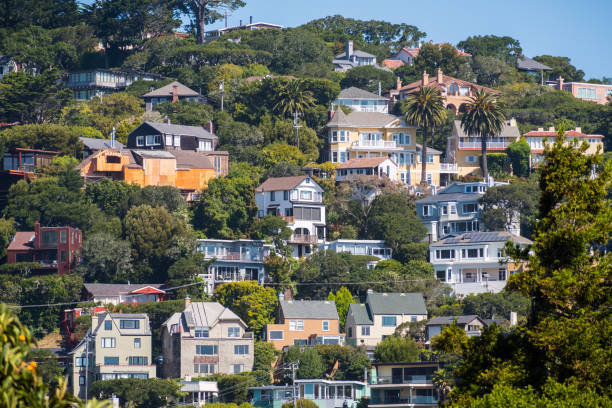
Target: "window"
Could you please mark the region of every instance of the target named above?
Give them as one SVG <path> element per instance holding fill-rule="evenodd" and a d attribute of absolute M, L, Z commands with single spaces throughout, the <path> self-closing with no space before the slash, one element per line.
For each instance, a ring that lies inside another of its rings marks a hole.
<path fill-rule="evenodd" d="M 166 135 L 165 140 L 166 138 L 165 142 L 166 146 L 172 146 L 172 144 L 173 136 L 171 135 Z"/>
<path fill-rule="evenodd" d="M 463 212 L 466 213 L 474 213 L 478 212 L 477 204 L 475 203 L 471 203 L 467 204 L 463 204 Z"/>
<path fill-rule="evenodd" d="M 447 215 L 448 213 L 448 207 L 446 205 L 442 205 L 444 206 L 441 206 L 441 214 L 443 215 Z"/>
<path fill-rule="evenodd" d="M 57 245 L 57 232 L 54 230 L 50 231 L 42 231 L 41 239 L 42 243 L 42 246 L 52 246 Z"/>
<path fill-rule="evenodd" d="M 179 135 L 175 135 L 173 139 L 174 139 L 174 143 L 173 143 L 175 147 L 180 147 L 181 137 Z"/>
<path fill-rule="evenodd" d="M 321 221 L 321 208 L 299 207 L 294 207 L 294 213 L 295 219 L 300 220 Z"/>
<path fill-rule="evenodd" d="M 199 150 L 202 151 L 212 151 L 212 141 L 210 140 L 199 140 L 198 147 Z"/>
<path fill-rule="evenodd" d="M 507 280 L 506 279 L 506 269 L 500 268 L 498 271 L 498 280 L 503 281 Z"/>
<path fill-rule="evenodd" d="M 341 142 L 345 142 L 346 140 L 346 138 L 345 131 L 343 130 L 340 131 L 340 136 L 339 141 Z M 346 133 L 348 133 L 347 131 Z"/>
<path fill-rule="evenodd" d="M 396 317 L 394 316 L 383 316 L 382 319 L 382 326 L 385 327 L 395 327 L 396 325 Z"/>
<path fill-rule="evenodd" d="M 79 376 L 79 385 L 85 385 L 85 376 Z"/>
<path fill-rule="evenodd" d="M 217 355 L 218 353 L 218 346 L 216 345 L 196 345 L 196 354 L 203 355 Z"/>
<path fill-rule="evenodd" d="M 361 335 L 364 336 L 370 336 L 370 327 L 368 326 L 362 326 L 361 329 Z"/>
<path fill-rule="evenodd" d="M 136 145 L 139 146 L 144 146 L 145 137 L 143 136 L 137 136 L 136 139 Z"/>
<path fill-rule="evenodd" d="M 300 199 L 303 200 L 312 200 L 312 191 L 304 190 L 300 190 Z"/>
<path fill-rule="evenodd" d="M 303 331 L 304 329 L 304 321 L 302 320 L 290 320 L 290 331 Z"/>
<path fill-rule="evenodd" d="M 336 131 L 331 131 L 330 134 L 330 142 L 333 143 L 337 142 L 337 136 L 338 132 Z"/>
<path fill-rule="evenodd" d="M 293 208 L 286 208 L 285 211 L 285 216 L 290 217 L 294 216 L 293 215 Z"/>
<path fill-rule="evenodd" d="M 275 193 L 276 192 L 272 191 L 270 193 L 270 199 L 271 201 L 275 201 Z"/>
<path fill-rule="evenodd" d="M 134 348 L 136 349 L 140 349 L 141 347 L 141 339 L 139 338 L 134 338 Z"/>
<path fill-rule="evenodd" d="M 161 143 L 161 135 L 147 135 L 146 138 L 146 144 L 147 146 L 156 145 L 160 145 Z"/>
<path fill-rule="evenodd" d="M 119 365 L 119 357 L 113 357 L 105 356 L 104 359 L 104 365 Z"/>
<path fill-rule="evenodd" d="M 436 259 L 453 259 L 455 256 L 455 252 L 456 251 L 447 249 L 445 250 L 436 250 Z"/>
<path fill-rule="evenodd" d="M 245 355 L 249 354 L 249 346 L 247 345 L 235 345 L 234 348 L 234 354 L 237 355 Z"/>
<path fill-rule="evenodd" d="M 322 322 L 322 330 L 325 331 L 329 331 L 329 321 L 325 320 L 323 321 Z"/>
<path fill-rule="evenodd" d="M 432 215 L 431 206 L 429 205 L 424 205 L 422 209 L 422 213 L 424 217 L 430 216 Z"/>
<path fill-rule="evenodd" d="M 131 365 L 137 365 L 139 366 L 148 365 L 148 357 L 144 356 L 129 356 L 128 360 L 128 364 Z"/>
<path fill-rule="evenodd" d="M 411 320 L 411 322 L 415 322 L 417 321 L 417 317 L 415 316 L 411 316 L 410 322 Z"/>
<path fill-rule="evenodd" d="M 85 367 L 87 364 L 87 358 L 85 357 L 79 357 L 75 358 L 75 365 L 78 367 Z"/>
<path fill-rule="evenodd" d="M 578 88 L 578 98 L 585 99 L 597 99 L 597 96 L 596 89 L 592 88 Z"/>
<path fill-rule="evenodd" d="M 138 320 L 120 320 L 120 328 L 123 329 L 139 329 L 140 327 L 140 321 Z"/>
<path fill-rule="evenodd" d="M 197 338 L 205 338 L 209 337 L 209 329 L 207 328 L 197 328 L 196 327 L 194 336 Z"/>
<path fill-rule="evenodd" d="M 104 329 L 108 331 L 108 330 L 112 330 L 112 321 L 110 320 L 106 320 L 104 323 Z"/>
<path fill-rule="evenodd" d="M 340 160 L 338 160 L 342 163 L 346 162 L 347 158 L 347 152 L 343 151 L 341 152 L 340 153 Z"/>
<path fill-rule="evenodd" d="M 352 337 L 353 336 L 352 327 L 349 327 L 348 330 L 348 337 Z"/>
<path fill-rule="evenodd" d="M 302 346 L 307 344 L 307 340 L 305 339 L 294 339 L 294 345 L 298 345 Z"/>
<path fill-rule="evenodd" d="M 482 247 L 479 251 L 479 249 L 462 249 L 462 258 L 478 258 L 480 253 L 481 258 L 482 256 L 483 251 Z"/>
<path fill-rule="evenodd" d="M 240 337 L 240 327 L 229 327 L 228 330 L 228 337 Z"/>
<path fill-rule="evenodd" d="M 338 162 L 338 152 L 332 152 L 331 162 L 332 161 L 334 163 Z"/>
<path fill-rule="evenodd" d="M 244 365 L 242 364 L 234 364 L 233 367 L 233 373 L 235 374 L 240 373 L 244 371 Z"/>
<path fill-rule="evenodd" d="M 215 370 L 215 368 L 214 364 L 195 364 L 194 367 L 194 373 L 207 374 L 214 374 Z"/>
<path fill-rule="evenodd" d="M 66 243 L 67 241 L 67 230 L 60 230 L 60 242 L 62 243 Z"/>
<path fill-rule="evenodd" d="M 283 331 L 270 331 L 269 334 L 269 340 L 282 340 L 283 338 Z"/>
<path fill-rule="evenodd" d="M 283 191 L 283 199 L 287 201 L 288 199 L 289 201 L 289 192 L 290 191 L 287 190 Z"/>
<path fill-rule="evenodd" d="M 428 185 L 432 185 L 433 181 L 433 178 L 431 173 L 427 173 L 426 176 L 426 181 Z"/>
<path fill-rule="evenodd" d="M 427 154 L 426 157 L 426 162 L 432 164 L 430 163 L 434 163 L 434 155 L 432 154 Z"/>
<path fill-rule="evenodd" d="M 102 348 L 115 348 L 116 344 L 116 339 L 114 338 L 102 338 Z"/>
<path fill-rule="evenodd" d="M 466 162 L 470 163 L 474 163 L 477 162 L 477 156 L 471 155 L 467 156 L 466 157 Z"/>
<path fill-rule="evenodd" d="M 437 271 L 436 272 L 436 276 L 441 282 L 445 282 L 446 272 L 443 270 L 439 270 Z"/>

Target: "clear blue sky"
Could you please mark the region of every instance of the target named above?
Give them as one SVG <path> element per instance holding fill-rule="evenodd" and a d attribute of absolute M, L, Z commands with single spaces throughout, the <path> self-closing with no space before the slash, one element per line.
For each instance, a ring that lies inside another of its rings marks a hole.
<path fill-rule="evenodd" d="M 488 35 L 509 36 L 519 40 L 526 56 L 549 55 L 570 57 L 573 65 L 585 72 L 585 78 L 612 77 L 612 0 L 465 0 L 251 0 L 246 0 L 246 7 L 233 11 L 229 18 L 229 25 L 237 25 L 240 19 L 247 23 L 250 15 L 256 21 L 263 21 L 293 27 L 321 17 L 338 14 L 348 17 L 365 20 L 374 19 L 414 25 L 427 34 L 427 41 L 456 43 L 472 35 Z M 216 22 L 211 28 L 223 27 L 223 22 Z"/>

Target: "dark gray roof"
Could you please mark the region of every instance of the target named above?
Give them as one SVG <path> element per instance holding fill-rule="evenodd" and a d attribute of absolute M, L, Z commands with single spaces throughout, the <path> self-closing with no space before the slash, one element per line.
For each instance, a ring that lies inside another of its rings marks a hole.
<path fill-rule="evenodd" d="M 448 325 L 452 324 L 455 319 L 457 319 L 457 323 L 462 325 L 467 324 L 471 322 L 475 319 L 481 320 L 481 323 L 485 324 L 484 320 L 483 320 L 477 315 L 462 315 L 460 316 L 443 316 L 435 317 L 425 324 L 428 326 L 433 325 Z"/>
<path fill-rule="evenodd" d="M 96 297 L 99 296 L 117 296 L 120 294 L 124 294 L 141 289 L 147 287 L 151 287 L 157 289 L 164 290 L 160 289 L 165 285 L 163 284 L 115 284 L 93 283 L 85 283 L 84 288 L 91 294 Z"/>
<path fill-rule="evenodd" d="M 532 244 L 532 241 L 528 239 L 511 233 L 506 231 L 494 231 L 490 232 L 471 232 L 456 236 L 452 236 L 441 240 L 431 245 L 432 246 L 438 246 L 452 244 L 469 244 L 485 242 L 505 242 L 509 240 L 516 243 L 523 244 Z"/>
<path fill-rule="evenodd" d="M 330 300 L 321 301 L 305 300 L 289 300 L 287 301 L 280 301 L 280 307 L 284 318 L 323 319 L 330 319 L 334 320 L 339 318 L 335 304 L 335 302 Z"/>
<path fill-rule="evenodd" d="M 551 70 L 553 69 L 539 62 L 527 57 L 525 57 L 517 59 L 517 68 L 520 70 L 532 71 L 537 70 Z"/>
<path fill-rule="evenodd" d="M 374 315 L 386 314 L 395 315 L 405 314 L 414 315 L 427 315 L 424 299 L 421 293 L 374 293 L 372 292 L 367 294 L 366 302 Z"/>
<path fill-rule="evenodd" d="M 83 143 L 85 147 L 93 151 L 108 149 L 112 148 L 111 145 L 111 141 L 108 139 L 102 139 L 83 137 L 79 137 L 80 141 Z M 124 148 L 123 144 L 115 140 L 114 148 L 120 150 Z"/>
<path fill-rule="evenodd" d="M 488 326 L 492 325 L 494 323 L 498 325 L 504 324 L 509 322 L 507 319 L 503 318 L 494 318 L 492 319 L 484 319 L 485 324 Z"/>
<path fill-rule="evenodd" d="M 439 194 L 427 196 L 427 197 L 417 200 L 416 203 L 421 204 L 440 203 L 438 202 L 456 201 L 460 202 L 463 201 L 477 201 L 484 194 L 474 193 L 453 193 L 443 194 L 439 193 Z"/>
<path fill-rule="evenodd" d="M 217 136 L 211 133 L 202 127 L 198 126 L 194 126 L 178 125 L 166 123 L 152 122 L 144 122 L 143 125 L 147 125 L 153 128 L 159 132 L 165 134 L 181 135 L 192 136 L 199 138 L 213 139 L 217 139 Z"/>
<path fill-rule="evenodd" d="M 367 58 L 375 58 L 375 55 L 359 50 L 353 50 L 351 56 L 353 55 L 358 57 Z M 346 52 L 343 53 L 338 55 L 333 59 L 342 60 L 346 60 L 348 59 L 346 53 Z"/>
<path fill-rule="evenodd" d="M 506 120 L 499 135 L 499 137 L 512 138 L 516 138 L 517 140 L 521 136 L 519 131 L 518 126 L 512 126 L 508 120 Z M 461 120 L 455 120 L 453 124 L 454 128 L 453 133 L 459 137 L 480 137 L 476 135 L 469 135 L 465 133 L 461 125 Z"/>
<path fill-rule="evenodd" d="M 348 314 L 353 316 L 354 321 L 356 325 L 372 325 L 373 321 L 369 313 L 367 306 L 363 304 L 354 303 L 349 305 Z"/>
<path fill-rule="evenodd" d="M 386 100 L 388 99 L 374 93 L 355 87 L 350 87 L 342 90 L 337 98 L 355 99 L 382 100 Z"/>

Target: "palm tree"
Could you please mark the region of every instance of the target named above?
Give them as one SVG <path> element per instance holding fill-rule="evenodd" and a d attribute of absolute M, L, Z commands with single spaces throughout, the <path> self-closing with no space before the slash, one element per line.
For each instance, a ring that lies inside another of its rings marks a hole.
<path fill-rule="evenodd" d="M 273 108 L 276 111 L 285 115 L 296 113 L 299 115 L 303 114 L 305 109 L 314 106 L 315 102 L 313 94 L 311 91 L 305 89 L 303 81 L 299 80 L 291 80 L 282 85 L 277 95 L 277 101 Z"/>
<path fill-rule="evenodd" d="M 434 128 L 443 123 L 446 118 L 446 110 L 444 104 L 444 99 L 437 87 L 421 87 L 418 91 L 409 95 L 407 99 L 408 101 L 405 117 L 407 122 L 414 126 L 420 127 L 423 131 L 423 137 L 421 161 L 422 165 L 421 174 L 421 185 L 426 185 L 427 142 L 427 138 L 430 133 L 433 139 Z"/>
<path fill-rule="evenodd" d="M 487 152 L 487 143 L 489 138 L 500 133 L 505 121 L 505 112 L 502 104 L 497 100 L 495 96 L 482 89 L 476 91 L 475 95 L 471 97 L 469 101 L 465 106 L 465 111 L 461 119 L 461 125 L 464 131 L 468 135 L 478 135 L 481 139 L 481 148 L 482 154 L 481 167 L 484 181 L 488 181 Z"/>

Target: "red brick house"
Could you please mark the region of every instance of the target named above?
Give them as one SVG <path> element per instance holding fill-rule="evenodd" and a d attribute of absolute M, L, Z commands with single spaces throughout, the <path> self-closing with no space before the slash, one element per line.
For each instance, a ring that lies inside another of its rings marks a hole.
<path fill-rule="evenodd" d="M 82 243 L 82 232 L 78 229 L 67 226 L 55 227 L 42 227 L 36 222 L 34 231 L 17 232 L 13 238 L 7 249 L 7 263 L 11 264 L 19 262 L 35 262 L 40 264 L 39 271 L 46 272 L 52 272 L 56 271 L 60 275 L 68 274 L 75 267 L 79 260 L 78 254 Z"/>

